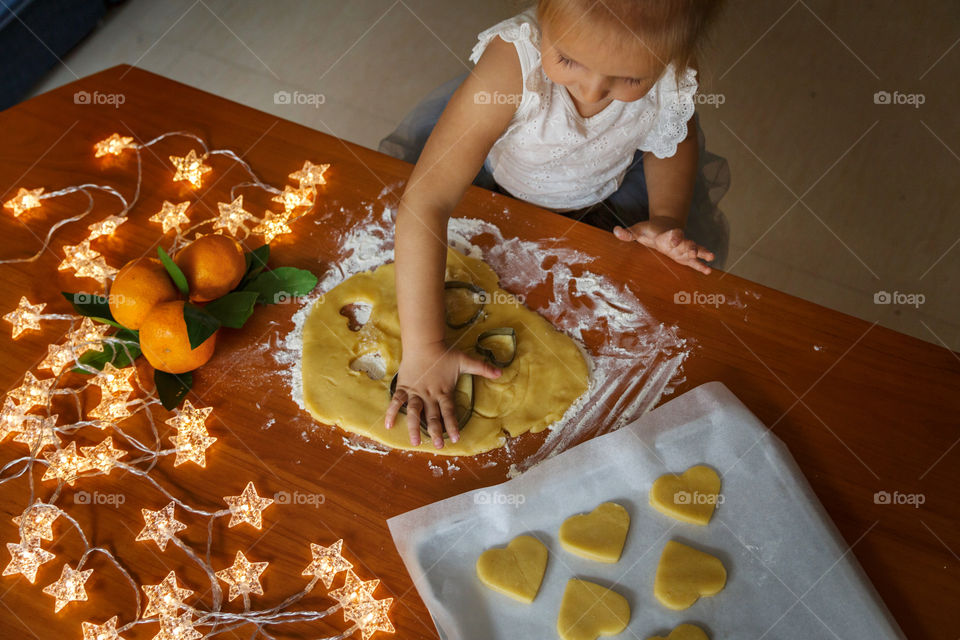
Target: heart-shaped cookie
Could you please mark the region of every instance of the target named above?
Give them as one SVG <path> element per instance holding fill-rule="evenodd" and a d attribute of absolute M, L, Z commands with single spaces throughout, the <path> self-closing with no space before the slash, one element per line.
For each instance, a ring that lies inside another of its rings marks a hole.
<path fill-rule="evenodd" d="M 630 524 L 630 515 L 624 507 L 612 502 L 606 502 L 599 505 L 588 514 L 573 515 L 564 521 L 559 531 L 559 540 L 564 549 L 576 555 L 599 562 L 614 563 L 619 560 Z"/>
<path fill-rule="evenodd" d="M 494 548 L 484 551 L 476 561 L 476 574 L 484 585 L 493 590 L 525 603 L 531 603 L 536 596 L 544 575 L 548 556 L 548 551 L 545 545 L 532 536 L 522 535 L 511 540 L 505 548 Z"/>
<path fill-rule="evenodd" d="M 594 583 L 578 579 L 570 579 L 566 586 L 557 620 L 557 630 L 562 640 L 595 640 L 601 635 L 606 636 L 619 634 L 625 629 L 630 620 L 630 608 L 626 599 L 614 591 Z"/>
<path fill-rule="evenodd" d="M 726 570 L 719 559 L 711 555 L 675 541 L 668 541 L 663 549 L 656 572 L 654 586 L 654 595 L 665 607 L 676 610 L 686 609 L 696 602 L 699 597 L 715 595 L 724 588 L 726 580 Z"/>
<path fill-rule="evenodd" d="M 673 629 L 667 637 L 657 636 L 652 636 L 647 640 L 709 640 L 707 634 L 698 626 L 690 624 L 681 624 Z"/>
<path fill-rule="evenodd" d="M 704 465 L 698 465 L 688 469 L 680 475 L 668 474 L 659 477 L 653 484 L 649 493 L 649 502 L 652 507 L 669 516 L 682 521 L 703 526 L 707 525 L 719 500 L 721 481 L 716 471 Z"/>

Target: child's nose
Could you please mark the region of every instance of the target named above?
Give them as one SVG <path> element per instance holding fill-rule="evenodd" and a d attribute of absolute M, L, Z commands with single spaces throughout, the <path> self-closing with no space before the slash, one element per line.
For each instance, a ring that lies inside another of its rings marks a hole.
<path fill-rule="evenodd" d="M 608 95 L 608 88 L 602 79 L 595 79 L 597 80 L 582 82 L 580 89 L 582 97 L 585 102 L 592 103 L 600 102 Z"/>

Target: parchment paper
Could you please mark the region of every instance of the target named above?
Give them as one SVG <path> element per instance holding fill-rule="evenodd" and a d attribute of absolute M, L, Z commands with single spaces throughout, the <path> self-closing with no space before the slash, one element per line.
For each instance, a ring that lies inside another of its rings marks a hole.
<path fill-rule="evenodd" d="M 720 382 L 704 384 L 615 432 L 595 438 L 542 463 L 509 482 L 452 497 L 388 520 L 393 539 L 443 639 L 556 639 L 556 617 L 567 580 L 578 576 L 613 588 L 629 600 L 632 616 L 628 628 L 617 638 L 646 638 L 688 621 L 702 626 L 714 640 L 841 638 L 845 640 L 875 640 L 904 637 L 835 528 L 783 444 Z M 663 545 L 671 538 L 719 556 L 729 573 L 726 588 L 714 597 L 702 598 L 686 611 L 669 611 L 655 600 L 651 587 Z M 543 582 L 535 601 L 527 606 L 485 588 L 475 576 L 475 559 L 487 548 L 503 545 L 519 534 L 535 535 L 551 552 Z M 695 464 L 707 464 L 723 475 L 722 500 L 707 528 L 678 522 L 650 508 L 647 496 L 652 482 L 663 473 L 682 471 Z M 575 557 L 560 547 L 556 532 L 568 516 L 589 511 L 603 501 L 616 501 L 628 509 L 632 522 L 620 562 L 606 565 Z"/>

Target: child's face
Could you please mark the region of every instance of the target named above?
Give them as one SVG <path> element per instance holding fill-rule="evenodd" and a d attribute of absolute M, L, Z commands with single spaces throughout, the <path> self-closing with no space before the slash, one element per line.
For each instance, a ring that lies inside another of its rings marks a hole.
<path fill-rule="evenodd" d="M 631 102 L 643 98 L 666 68 L 643 44 L 638 37 L 621 33 L 611 34 L 609 28 L 592 26 L 573 17 L 560 16 L 549 24 L 542 24 L 541 58 L 544 70 L 550 80 L 565 87 L 578 102 L 594 106 L 613 100 Z"/>

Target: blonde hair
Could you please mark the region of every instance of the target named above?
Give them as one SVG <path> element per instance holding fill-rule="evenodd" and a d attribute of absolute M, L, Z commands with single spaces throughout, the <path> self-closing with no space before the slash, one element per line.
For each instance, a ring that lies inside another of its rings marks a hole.
<path fill-rule="evenodd" d="M 664 64 L 673 63 L 678 76 L 688 67 L 698 69 L 698 56 L 704 43 L 707 30 L 719 11 L 722 0 L 539 0 L 537 4 L 538 19 L 541 25 L 551 22 L 562 16 L 574 15 L 591 23 L 613 27 L 620 31 L 623 43 L 633 38 L 640 38 L 646 48 Z"/>

